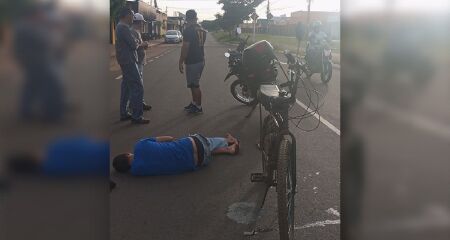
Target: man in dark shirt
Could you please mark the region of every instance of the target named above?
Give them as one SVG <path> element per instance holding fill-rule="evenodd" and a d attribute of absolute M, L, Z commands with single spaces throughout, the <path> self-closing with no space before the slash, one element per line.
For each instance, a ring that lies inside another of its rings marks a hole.
<path fill-rule="evenodd" d="M 183 44 L 179 64 L 179 69 L 182 74 L 184 73 L 184 64 L 186 67 L 186 71 L 187 87 L 191 89 L 192 97 L 192 102 L 184 109 L 190 113 L 202 113 L 201 98 L 202 96 L 199 83 L 205 64 L 204 51 L 204 46 L 207 31 L 202 28 L 197 22 L 197 13 L 193 10 L 188 10 L 186 13 L 186 27 L 183 33 Z"/>
<path fill-rule="evenodd" d="M 146 42 L 139 44 L 137 40 L 132 36 L 131 25 L 133 22 L 134 12 L 128 8 L 123 8 L 119 14 L 120 20 L 116 28 L 116 35 L 117 39 L 115 47 L 116 47 L 116 58 L 121 68 L 123 77 L 121 85 L 120 112 L 120 117 L 121 121 L 129 120 L 131 119 L 133 123 L 140 124 L 148 124 L 149 120 L 143 118 L 143 91 L 142 77 L 139 71 L 137 63 L 138 63 L 137 49 L 140 47 L 149 47 Z M 127 106 L 129 101 L 130 109 L 131 107 L 132 114 L 128 113 Z"/>

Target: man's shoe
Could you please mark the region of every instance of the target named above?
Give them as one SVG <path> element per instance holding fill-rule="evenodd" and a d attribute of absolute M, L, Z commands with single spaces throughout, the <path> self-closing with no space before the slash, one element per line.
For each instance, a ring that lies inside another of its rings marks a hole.
<path fill-rule="evenodd" d="M 133 119 L 130 121 L 134 124 L 149 124 L 150 122 L 150 120 L 142 118 L 138 119 Z"/>
<path fill-rule="evenodd" d="M 198 107 L 194 105 L 193 107 L 188 110 L 187 109 L 188 113 L 197 114 L 203 113 L 202 107 Z"/>
<path fill-rule="evenodd" d="M 196 106 L 192 103 L 188 104 L 190 105 L 184 107 L 185 112 L 186 111 L 190 111 L 189 110 L 194 107 Z"/>
<path fill-rule="evenodd" d="M 132 116 L 130 115 L 125 115 L 127 116 L 122 116 L 120 117 L 120 121 L 127 121 L 132 119 Z"/>
<path fill-rule="evenodd" d="M 146 111 L 150 111 L 152 108 L 152 106 L 145 104 L 143 104 L 143 110 Z"/>

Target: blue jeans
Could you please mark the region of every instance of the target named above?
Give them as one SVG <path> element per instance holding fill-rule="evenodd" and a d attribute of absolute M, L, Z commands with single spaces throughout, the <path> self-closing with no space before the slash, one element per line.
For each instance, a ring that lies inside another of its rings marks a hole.
<path fill-rule="evenodd" d="M 138 68 L 141 76 L 141 81 L 143 86 L 143 75 L 144 65 L 142 64 L 138 64 Z M 143 104 L 146 104 L 144 97 L 143 96 L 143 101 L 142 99 Z"/>
<path fill-rule="evenodd" d="M 55 70 L 48 66 L 44 65 L 42 66 L 37 65 L 33 66 L 29 66 L 25 67 L 25 72 L 26 78 L 23 86 L 20 107 L 20 116 L 25 119 L 36 116 L 36 112 L 34 110 L 35 105 L 38 109 L 38 114 L 42 114 L 45 120 L 56 121 L 61 119 L 64 113 L 64 98 L 65 98 L 62 84 L 60 78 Z"/>
<path fill-rule="evenodd" d="M 128 116 L 128 111 L 127 106 L 129 101 L 129 107 L 131 108 L 132 118 L 137 120 L 142 118 L 143 112 L 143 88 L 142 77 L 138 68 L 138 64 L 128 64 L 126 65 L 121 65 L 122 73 L 123 77 L 121 85 L 120 111 L 121 117 Z"/>
<path fill-rule="evenodd" d="M 194 136 L 198 138 L 202 143 L 204 150 L 204 158 L 202 166 L 206 166 L 212 159 L 212 152 L 217 149 L 220 148 L 226 147 L 228 146 L 228 142 L 226 138 L 217 137 L 211 138 L 207 138 L 203 136 L 200 134 L 194 134 L 190 136 Z"/>
<path fill-rule="evenodd" d="M 228 142 L 226 138 L 216 137 L 212 137 L 214 138 L 207 138 L 211 152 L 212 152 L 217 149 L 221 148 L 228 147 Z"/>

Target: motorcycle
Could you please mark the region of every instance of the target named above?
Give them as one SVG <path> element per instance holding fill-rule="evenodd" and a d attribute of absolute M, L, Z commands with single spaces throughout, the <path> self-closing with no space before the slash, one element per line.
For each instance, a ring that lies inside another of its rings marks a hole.
<path fill-rule="evenodd" d="M 307 70 L 307 75 L 309 79 L 314 73 L 321 73 L 321 80 L 323 83 L 327 83 L 331 80 L 332 74 L 332 58 L 331 49 L 326 41 L 323 41 L 319 49 L 311 49 L 310 44 L 307 44 L 307 53 L 305 57 Z"/>
<path fill-rule="evenodd" d="M 229 72 L 223 81 L 227 81 L 232 75 L 238 78 L 232 82 L 230 89 L 232 96 L 238 101 L 246 105 L 256 105 L 257 101 L 256 95 L 258 87 L 263 83 L 271 83 L 276 81 L 277 69 L 273 60 L 276 58 L 273 52 L 273 48 L 269 42 L 262 40 L 246 48 L 249 37 L 245 39 L 241 39 L 239 44 L 235 50 L 230 50 L 224 54 L 228 59 Z"/>

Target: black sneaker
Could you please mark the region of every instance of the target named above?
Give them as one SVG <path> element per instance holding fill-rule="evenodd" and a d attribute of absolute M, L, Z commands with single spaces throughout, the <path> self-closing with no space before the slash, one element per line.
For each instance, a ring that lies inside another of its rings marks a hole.
<path fill-rule="evenodd" d="M 125 115 L 127 116 L 122 116 L 120 117 L 120 121 L 127 121 L 132 119 L 132 116 L 130 115 Z"/>
<path fill-rule="evenodd" d="M 202 107 L 200 107 L 200 108 L 194 105 L 193 107 L 187 110 L 189 112 L 187 113 L 198 114 L 203 113 Z"/>
<path fill-rule="evenodd" d="M 152 108 L 152 106 L 145 104 L 143 104 L 143 110 L 146 111 L 150 111 Z"/>
<path fill-rule="evenodd" d="M 186 111 L 190 111 L 189 110 L 194 107 L 196 106 L 192 103 L 188 104 L 190 105 L 184 107 L 185 112 Z"/>
<path fill-rule="evenodd" d="M 149 124 L 150 122 L 150 120 L 142 118 L 138 119 L 133 119 L 130 121 L 134 124 Z"/>

